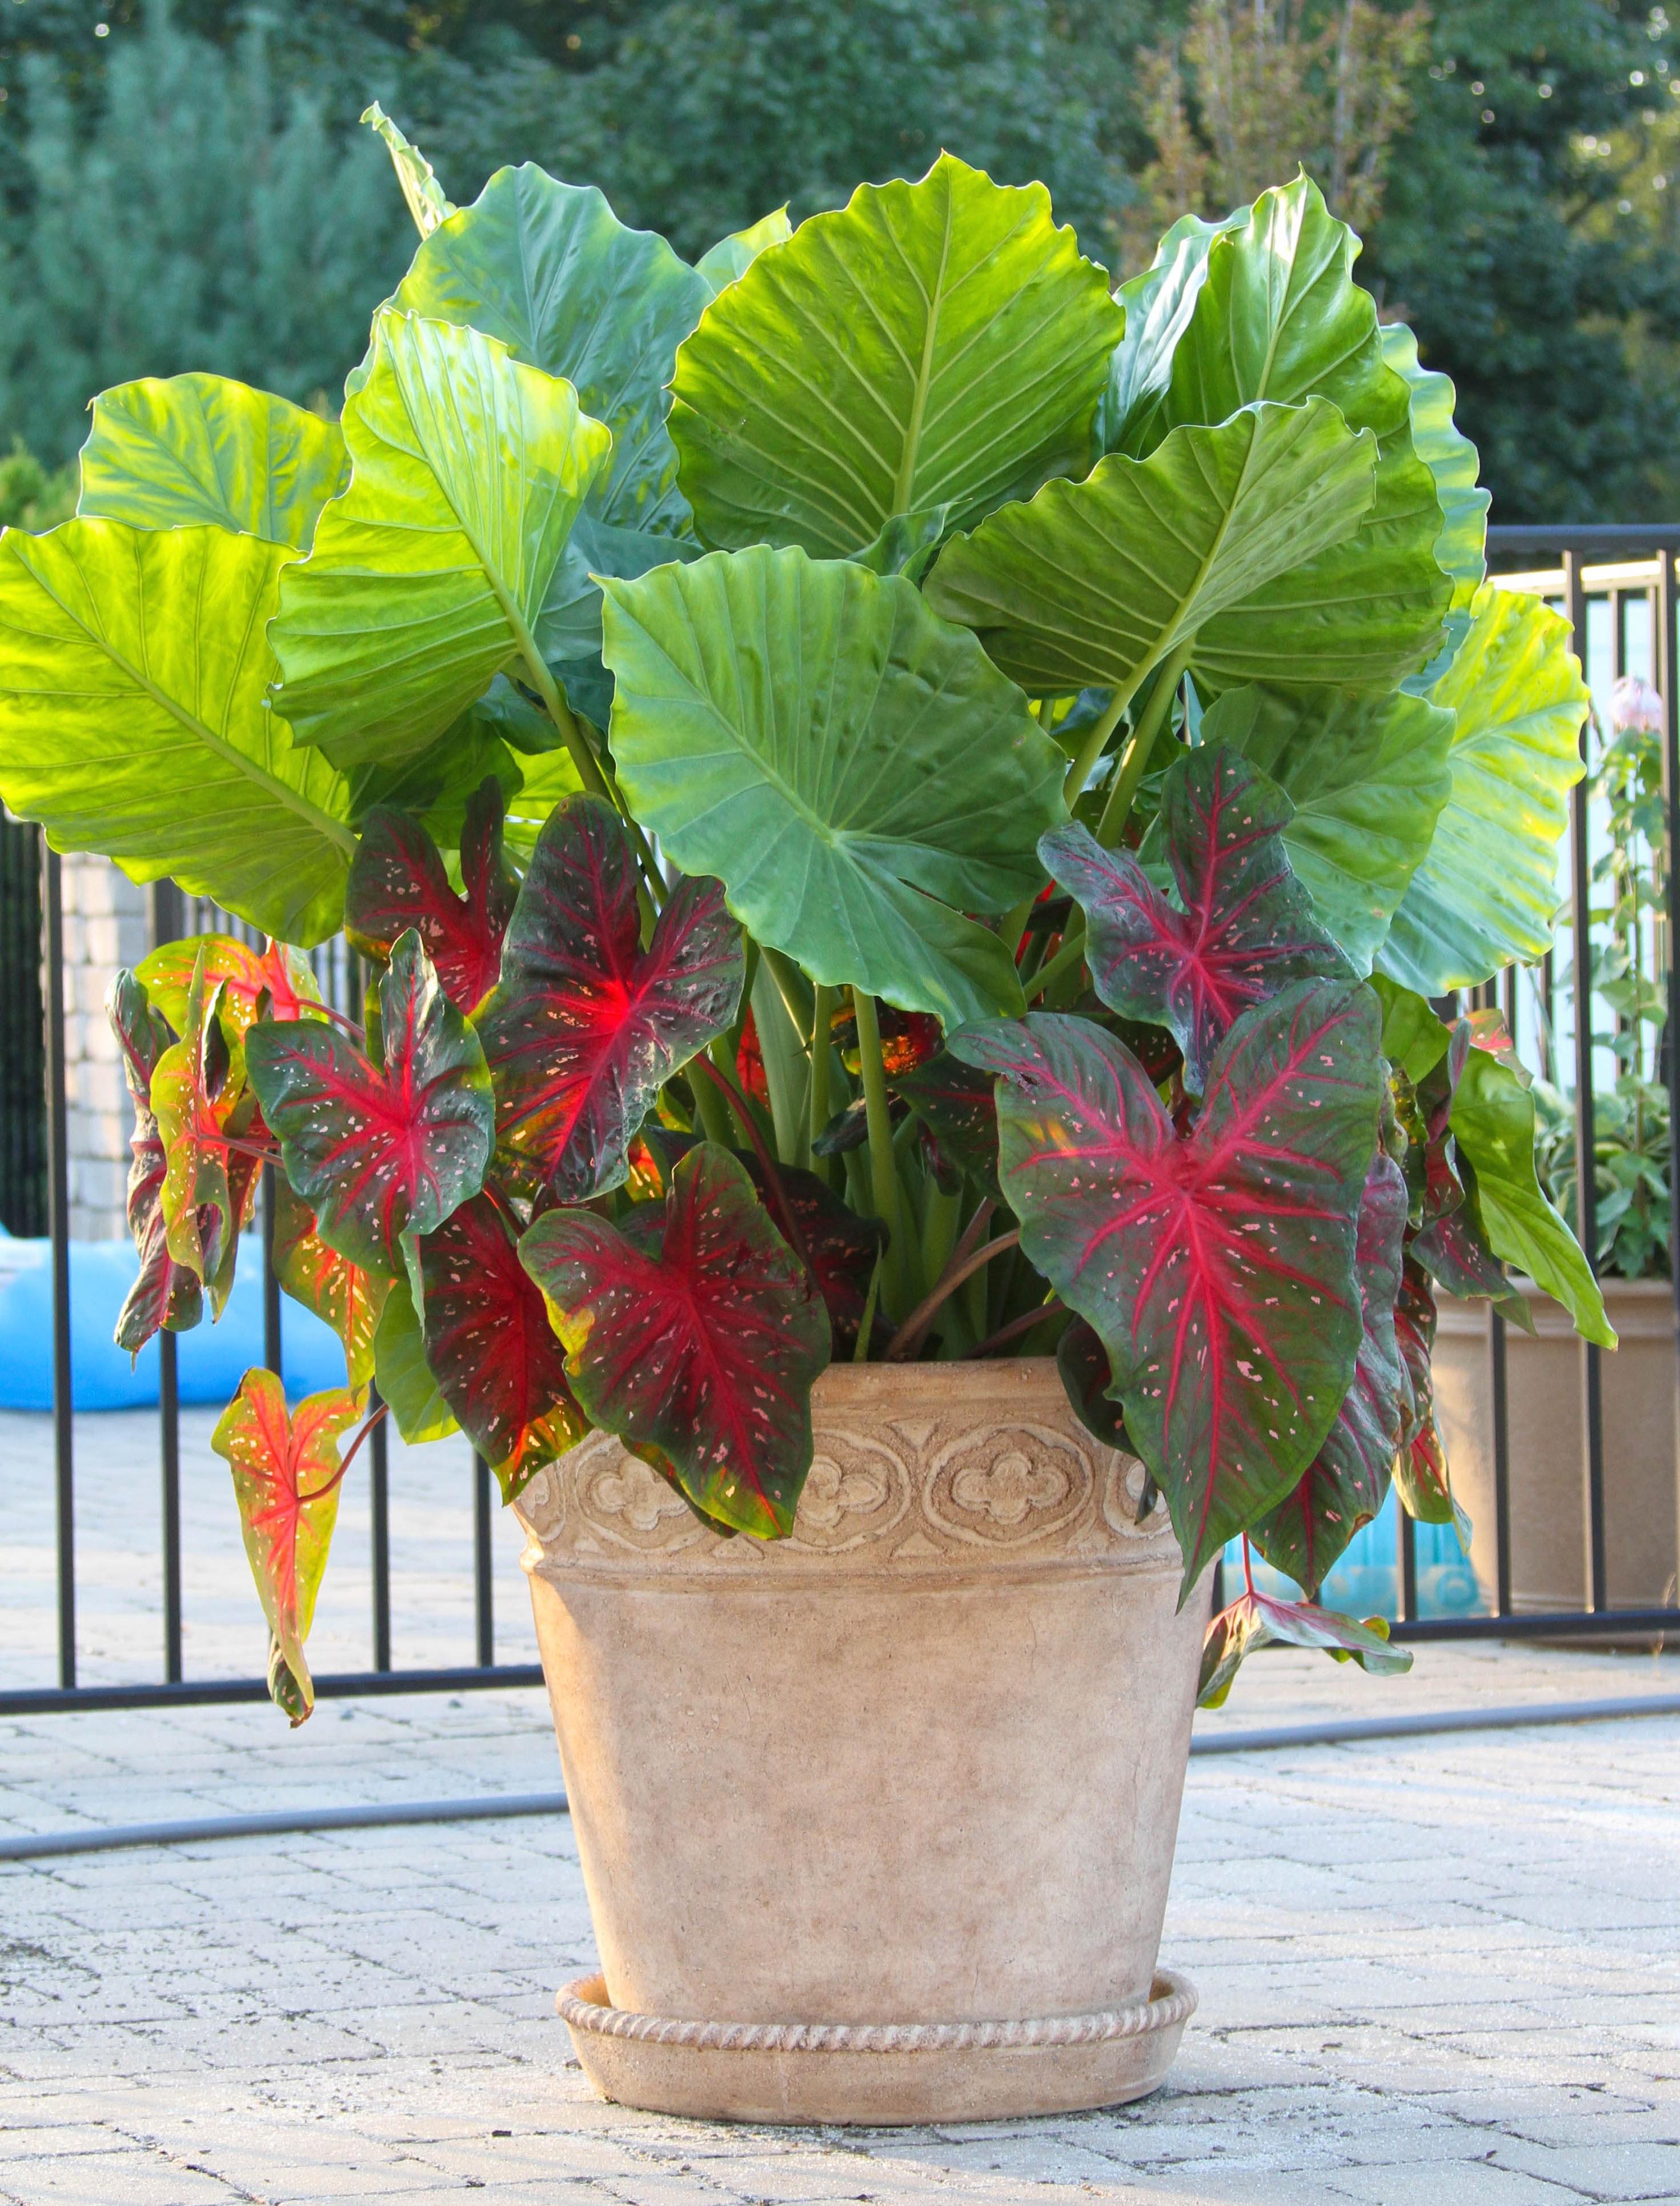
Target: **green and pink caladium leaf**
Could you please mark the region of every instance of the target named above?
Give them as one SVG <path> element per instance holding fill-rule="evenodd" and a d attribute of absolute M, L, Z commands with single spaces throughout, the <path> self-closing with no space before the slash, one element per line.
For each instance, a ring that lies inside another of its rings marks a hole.
<path fill-rule="evenodd" d="M 342 1476 L 338 1439 L 361 1415 L 361 1396 L 347 1389 L 331 1389 L 309 1396 L 289 1416 L 282 1380 L 271 1371 L 257 1368 L 248 1371 L 212 1434 L 211 1446 L 231 1467 L 247 1558 L 279 1658 L 271 1667 L 271 1689 L 296 1727 L 313 1708 L 313 1686 L 304 1651 L 337 1516 Z"/>
<path fill-rule="evenodd" d="M 283 1290 L 337 1333 L 344 1348 L 349 1383 L 354 1387 L 365 1386 L 373 1375 L 373 1339 L 392 1281 L 349 1261 L 319 1237 L 313 1210 L 293 1191 L 282 1172 L 273 1177 L 277 1207 L 273 1248 L 273 1269 Z"/>
<path fill-rule="evenodd" d="M 1084 1319 L 1075 1316 L 1063 1332 L 1056 1349 L 1058 1368 L 1070 1406 L 1087 1429 L 1111 1447 L 1123 1448 L 1127 1446 L 1123 1413 L 1118 1402 L 1110 1392 L 1113 1376 L 1106 1350 L 1093 1329 Z"/>
<path fill-rule="evenodd" d="M 831 1358 L 831 1327 L 821 1297 L 803 1267 L 773 1225 L 745 1169 L 723 1148 L 702 1142 L 675 1165 L 664 1204 L 631 1210 L 623 1231 L 588 1210 L 553 1210 L 534 1221 L 520 1242 L 520 1257 L 542 1291 L 567 1351 L 566 1371 L 574 1393 L 590 1419 L 664 1472 L 703 1515 L 766 1540 L 788 1535 L 812 1457 L 811 1387 Z"/>
<path fill-rule="evenodd" d="M 1438 1318 L 1432 1279 L 1409 1249 L 1403 1264 L 1400 1292 L 1396 1310 L 1396 1333 L 1406 1376 L 1399 1448 L 1394 1464 L 1394 1480 L 1402 1505 L 1415 1521 L 1455 1524 L 1466 1552 L 1469 1547 L 1470 1521 L 1453 1495 L 1445 1451 L 1434 1414 L 1432 1358 Z"/>
<path fill-rule="evenodd" d="M 923 1125 L 935 1172 L 947 1187 L 954 1178 L 966 1174 L 994 1199 L 1001 1197 L 997 1177 L 998 1148 L 996 1106 L 991 1078 L 943 1049 L 936 1056 L 894 1076 L 890 1085 Z"/>
<path fill-rule="evenodd" d="M 1210 1066 L 1206 1103 L 1194 1128 L 1180 1134 L 1139 1062 L 1124 1046 L 1083 1021 L 1046 1013 L 967 1028 L 952 1039 L 955 1052 L 998 1076 L 1001 1186 L 1022 1225 L 1022 1251 L 1098 1334 L 1109 1356 L 1130 1443 L 1166 1494 L 1185 1562 L 1185 1591 L 1230 1539 L 1284 1498 L 1322 1445 L 1353 1376 L 1362 1330 L 1355 1258 L 1355 1222 L 1376 1144 L 1380 1083 L 1377 1001 L 1361 985 L 1305 981 L 1239 1017 Z"/>
<path fill-rule="evenodd" d="M 378 1070 L 348 1036 L 321 1022 L 261 1023 L 246 1038 L 248 1071 L 294 1189 L 315 1212 L 317 1232 L 327 1245 L 361 1268 L 395 1277 L 409 1265 L 409 1237 L 432 1232 L 481 1185 L 493 1142 L 494 1108 L 489 1076 L 477 1038 L 448 999 L 417 933 L 412 928 L 396 940 L 378 993 L 384 1064 Z"/>
<path fill-rule="evenodd" d="M 1294 808 L 1272 781 L 1226 747 L 1192 749 L 1174 761 L 1165 778 L 1160 817 L 1183 909 L 1177 908 L 1156 888 L 1130 853 L 1106 850 L 1080 824 L 1052 831 L 1040 841 L 1040 862 L 1087 914 L 1087 964 L 1101 999 L 1123 1017 L 1170 1029 L 1184 1055 L 1186 1083 L 1200 1093 L 1210 1058 L 1238 1015 L 1295 982 L 1349 976 L 1351 969 L 1314 914 L 1310 898 L 1290 869 L 1282 835 Z"/>
<path fill-rule="evenodd" d="M 495 1086 L 498 1169 L 516 1193 L 575 1204 L 621 1184 L 626 1175 L 626 1151 L 666 1080 L 732 1023 L 745 976 L 742 931 L 728 913 L 718 882 L 684 879 L 671 893 L 645 951 L 640 946 L 635 858 L 624 826 L 605 802 L 581 794 L 562 801 L 541 832 L 503 945 L 501 982 L 475 1021 Z"/>
<path fill-rule="evenodd" d="M 1212 1709 L 1224 1704 L 1244 1656 L 1267 1644 L 1282 1643 L 1324 1651 L 1337 1661 L 1353 1661 L 1370 1674 L 1397 1674 L 1412 1667 L 1411 1651 L 1389 1643 L 1387 1619 L 1373 1617 L 1361 1621 L 1307 1603 L 1288 1603 L 1250 1589 L 1212 1620 L 1204 1643 L 1197 1706 Z"/>
<path fill-rule="evenodd" d="M 139 1258 L 139 1273 L 120 1312 L 115 1333 L 116 1344 L 135 1355 L 160 1328 L 181 1333 L 199 1324 L 202 1315 L 202 1289 L 197 1276 L 170 1255 L 161 1202 L 167 1160 L 150 1100 L 152 1078 L 158 1063 L 176 1040 L 165 1020 L 151 1005 L 135 975 L 126 970 L 116 973 L 106 999 L 107 1015 L 119 1046 L 134 1114 L 126 1213 Z"/>
<path fill-rule="evenodd" d="M 300 951 L 271 939 L 261 952 L 235 937 L 209 933 L 159 945 L 146 957 L 135 973 L 152 1005 L 179 1031 L 184 1030 L 194 973 L 200 953 L 204 956 L 206 987 L 222 984 L 217 1012 L 232 1039 L 241 1039 L 266 1006 L 269 1015 L 281 1021 L 323 1015 L 319 984 L 307 958 Z"/>
<path fill-rule="evenodd" d="M 255 1143 L 261 1136 L 255 1100 L 245 1088 L 241 1064 L 231 1051 L 217 1011 L 224 983 L 207 981 L 206 952 L 200 949 L 189 988 L 182 1038 L 164 1052 L 153 1070 L 150 1096 L 166 1164 L 159 1198 L 169 1254 L 209 1288 L 213 1312 L 218 1317 L 231 1285 L 239 1235 L 248 1220 L 254 1199 L 257 1157 L 234 1144 Z"/>
<path fill-rule="evenodd" d="M 523 1266 L 497 1202 L 482 1192 L 462 1206 L 420 1245 L 423 1297 L 422 1332 L 426 1360 L 451 1412 L 497 1476 L 505 1502 L 513 1499 L 539 1469 L 572 1446 L 590 1428 L 567 1382 L 563 1348 L 550 1324 L 543 1296 Z"/>
<path fill-rule="evenodd" d="M 487 776 L 467 804 L 458 851 L 464 892 L 458 897 L 450 882 L 442 857 L 426 827 L 410 814 L 377 805 L 367 814 L 346 891 L 345 933 L 358 949 L 381 963 L 387 960 L 396 940 L 410 927 L 420 935 L 447 998 L 463 1013 L 472 1012 L 494 987 L 499 975 L 502 945 L 519 886 L 503 856 L 504 802 L 498 782 Z"/>
<path fill-rule="evenodd" d="M 1322 1447 L 1287 1499 L 1252 1527 L 1253 1542 L 1266 1560 L 1300 1584 L 1309 1599 L 1315 1599 L 1326 1575 L 1359 1529 L 1373 1520 L 1385 1499 L 1402 1431 L 1403 1398 L 1409 1387 L 1396 1333 L 1396 1306 L 1400 1292 L 1408 1198 L 1404 1176 L 1392 1159 L 1379 1149 L 1368 1175 L 1357 1223 L 1355 1252 L 1363 1328 L 1354 1377 Z"/>

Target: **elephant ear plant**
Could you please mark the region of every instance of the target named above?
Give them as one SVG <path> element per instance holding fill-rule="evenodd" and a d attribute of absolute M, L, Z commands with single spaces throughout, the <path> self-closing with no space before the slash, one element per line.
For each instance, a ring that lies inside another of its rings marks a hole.
<path fill-rule="evenodd" d="M 128 384 L 95 401 L 75 519 L 0 542 L 0 793 L 62 846 L 107 851 L 137 880 L 170 876 L 272 938 L 261 953 L 226 934 L 163 946 L 111 998 L 137 1112 L 131 1215 L 144 1270 L 122 1322 L 126 1346 L 220 1310 L 263 1164 L 274 1167 L 282 1284 L 342 1334 L 347 1384 L 289 1410 L 272 1374 L 252 1372 L 219 1426 L 271 1636 L 275 1697 L 299 1720 L 312 1701 L 304 1640 L 370 1380 L 409 1440 L 464 1431 L 508 1497 L 593 1428 L 617 1434 L 723 1534 L 787 1536 L 813 1453 L 812 1385 L 830 1362 L 1055 1355 L 1084 1422 L 1141 1458 L 1182 1546 L 1186 1599 L 1233 1538 L 1289 1574 L 1298 1602 L 1245 1592 L 1211 1625 L 1204 1691 L 1220 1698 L 1245 1649 L 1280 1637 L 1391 1669 L 1385 1629 L 1316 1606 L 1326 1574 L 1393 1484 L 1417 1517 L 1455 1514 L 1429 1389 L 1436 1286 L 1520 1304 L 1504 1268 L 1520 1266 L 1611 1344 L 1592 1273 L 1534 1176 L 1533 1102 L 1502 1037 L 1429 1005 L 1550 945 L 1555 857 L 1587 696 L 1554 615 L 1483 581 L 1483 495 L 1445 384 L 1353 281 L 1357 242 L 1304 176 L 1213 227 L 1186 220 L 1117 294 L 1054 219 L 1043 188 L 1006 188 L 951 157 L 790 229 L 777 215 L 688 265 L 587 189 L 505 169 L 462 209 L 380 116 L 422 237 L 331 422 L 211 375 Z M 372 969 L 361 1025 L 324 1002 L 301 953 L 342 927 Z"/>

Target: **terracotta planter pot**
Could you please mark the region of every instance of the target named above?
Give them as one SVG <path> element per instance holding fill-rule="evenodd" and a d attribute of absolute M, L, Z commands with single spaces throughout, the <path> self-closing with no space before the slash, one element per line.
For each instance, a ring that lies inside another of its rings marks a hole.
<path fill-rule="evenodd" d="M 610 2097 L 663 2111 L 760 2120 L 887 2123 L 1063 2111 L 1141 2096 L 1165 2074 L 1194 1993 L 1155 1968 L 1187 1758 L 1206 1595 L 1175 1613 L 1181 1558 L 1163 1506 L 1135 1523 L 1141 1467 L 1093 1440 L 1068 1408 L 1053 1362 L 1021 1360 L 978 1365 L 833 1368 L 815 1390 L 816 1456 L 792 1540 L 768 1546 L 711 1534 L 657 1476 L 605 1435 L 591 1436 L 520 1497 L 538 1631 L 603 1974 L 560 1994 L 582 2066 Z"/>
<path fill-rule="evenodd" d="M 1668 1281 L 1602 1281 L 1608 1313 L 1622 1345 L 1601 1359 L 1607 1577 L 1612 1607 L 1654 1606 L 1673 1600 L 1677 1566 L 1676 1337 L 1673 1293 Z M 1512 1601 L 1519 1613 L 1580 1609 L 1588 1599 L 1582 1346 L 1561 1304 L 1520 1281 L 1531 1303 L 1539 1337 L 1506 1327 Z M 1433 1362 L 1438 1410 L 1455 1488 L 1475 1527 L 1471 1560 L 1491 1607 L 1496 1590 L 1495 1518 L 1487 1303 L 1442 1297 Z"/>

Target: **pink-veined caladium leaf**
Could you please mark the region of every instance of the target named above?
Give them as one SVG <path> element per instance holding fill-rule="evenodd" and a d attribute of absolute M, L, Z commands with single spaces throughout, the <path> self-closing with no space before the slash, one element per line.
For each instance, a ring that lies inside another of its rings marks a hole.
<path fill-rule="evenodd" d="M 626 829 L 607 804 L 577 794 L 562 801 L 542 829 L 503 945 L 501 983 L 476 1020 L 496 1088 L 498 1167 L 515 1192 L 580 1203 L 623 1182 L 627 1149 L 664 1082 L 732 1023 L 746 972 L 741 930 L 728 913 L 719 883 L 684 879 L 670 895 L 646 951 L 640 947 L 635 860 Z"/>
<path fill-rule="evenodd" d="M 1455 1023 L 1445 1052 L 1417 1084 L 1400 1122 L 1412 1141 L 1408 1157 L 1417 1229 L 1409 1243 L 1409 1255 L 1443 1290 L 1458 1297 L 1486 1297 L 1508 1319 L 1532 1334 L 1536 1328 L 1528 1301 L 1512 1284 L 1490 1244 L 1481 1219 L 1473 1168 L 1460 1149 L 1450 1125 L 1454 1098 L 1473 1046 L 1495 1055 L 1510 1053 L 1503 1015 L 1480 1013 Z"/>
<path fill-rule="evenodd" d="M 202 1287 L 195 1273 L 170 1255 L 161 1200 L 168 1160 L 149 1099 L 155 1066 L 176 1040 L 164 1019 L 151 1005 L 135 975 L 124 969 L 116 975 L 106 999 L 107 1015 L 118 1044 L 134 1115 L 126 1213 L 139 1259 L 139 1273 L 120 1311 L 115 1334 L 116 1344 L 135 1355 L 160 1328 L 181 1333 L 199 1324 L 202 1315 Z"/>
<path fill-rule="evenodd" d="M 449 999 L 462 1012 L 472 1012 L 494 987 L 499 975 L 502 945 L 519 886 L 503 856 L 504 802 L 499 784 L 492 775 L 486 778 L 467 804 L 459 851 L 463 893 L 456 896 L 434 842 L 424 826 L 409 814 L 380 805 L 367 814 L 346 890 L 345 933 L 356 947 L 378 962 L 385 962 L 398 938 L 410 927 L 420 935 Z"/>
<path fill-rule="evenodd" d="M 1403 1268 L 1401 1288 L 1396 1310 L 1396 1335 L 1406 1374 L 1399 1448 L 1394 1465 L 1394 1480 L 1402 1505 L 1415 1521 L 1455 1524 L 1466 1553 L 1470 1544 L 1470 1521 L 1453 1494 L 1446 1454 L 1434 1412 L 1432 1358 L 1438 1320 L 1433 1281 L 1409 1249 Z"/>
<path fill-rule="evenodd" d="M 424 1303 L 422 1330 L 426 1360 L 449 1407 L 500 1482 L 504 1501 L 513 1499 L 537 1470 L 581 1440 L 590 1427 L 567 1381 L 563 1349 L 550 1322 L 543 1296 L 525 1268 L 496 1202 L 482 1193 L 462 1205 L 420 1245 Z"/>
<path fill-rule="evenodd" d="M 1197 1706 L 1212 1709 L 1224 1704 L 1244 1656 L 1265 1645 L 1280 1643 L 1323 1651 L 1339 1661 L 1354 1661 L 1370 1674 L 1402 1674 L 1413 1666 L 1410 1650 L 1389 1643 L 1387 1620 L 1374 1617 L 1361 1621 L 1307 1603 L 1288 1603 L 1252 1590 L 1247 1591 L 1212 1620 L 1204 1643 Z"/>
<path fill-rule="evenodd" d="M 304 1650 L 337 1512 L 341 1474 L 338 1439 L 361 1414 L 361 1397 L 348 1389 L 331 1389 L 307 1397 L 289 1415 L 281 1380 L 271 1371 L 255 1368 L 247 1372 L 214 1430 L 211 1445 L 230 1465 L 247 1557 L 280 1660 L 271 1668 L 271 1690 L 296 1726 L 313 1708 L 313 1686 Z"/>
<path fill-rule="evenodd" d="M 1355 1252 L 1363 1329 L 1354 1378 L 1321 1449 L 1288 1497 L 1252 1528 L 1253 1542 L 1266 1560 L 1300 1584 L 1309 1600 L 1315 1600 L 1325 1577 L 1359 1529 L 1374 1519 L 1386 1497 L 1401 1434 L 1403 1398 L 1409 1384 L 1395 1330 L 1409 1197 L 1403 1174 L 1391 1158 L 1379 1149 L 1367 1178 L 1357 1224 Z"/>
<path fill-rule="evenodd" d="M 292 1190 L 283 1172 L 275 1173 L 276 1218 L 273 1249 L 273 1269 L 283 1290 L 337 1333 L 345 1350 L 348 1383 L 360 1389 L 373 1376 L 373 1341 L 391 1280 L 351 1262 L 319 1238 L 313 1210 Z"/>
<path fill-rule="evenodd" d="M 1230 749 L 1218 746 L 1188 751 L 1172 763 L 1164 783 L 1161 819 L 1183 909 L 1173 907 L 1127 851 L 1105 850 L 1081 824 L 1051 831 L 1040 842 L 1040 861 L 1087 914 L 1086 961 L 1101 1000 L 1123 1017 L 1170 1029 L 1184 1054 L 1187 1084 L 1200 1093 L 1213 1052 L 1242 1012 L 1302 980 L 1344 978 L 1351 971 L 1290 868 L 1281 834 L 1294 809 L 1277 784 Z"/>
<path fill-rule="evenodd" d="M 591 1420 L 664 1470 L 703 1515 L 763 1539 L 787 1535 L 813 1454 L 810 1388 L 830 1359 L 831 1328 L 820 1294 L 771 1219 L 746 1171 L 724 1148 L 702 1142 L 676 1164 L 664 1203 L 631 1211 L 623 1232 L 590 1211 L 553 1210 L 534 1221 L 520 1243 L 521 1258 L 542 1290 L 567 1350 L 567 1372 L 573 1391 Z"/>
<path fill-rule="evenodd" d="M 282 1021 L 322 1015 L 319 986 L 303 953 L 271 938 L 261 952 L 234 937 L 210 933 L 162 945 L 150 953 L 135 972 L 152 1005 L 179 1031 L 184 1030 L 193 977 L 200 954 L 204 954 L 206 987 L 222 984 L 217 1011 L 231 1039 L 238 1040 L 258 1018 L 266 998 L 269 1015 Z"/>
<path fill-rule="evenodd" d="M 992 1080 L 949 1052 L 943 1049 L 932 1058 L 894 1076 L 891 1085 L 920 1121 L 932 1144 L 936 1172 L 943 1163 L 947 1182 L 952 1173 L 969 1175 L 984 1191 L 998 1199 L 997 1116 Z"/>
<path fill-rule="evenodd" d="M 209 1291 L 213 1314 L 219 1316 L 231 1286 L 239 1237 L 253 1211 L 259 1160 L 244 1145 L 261 1139 L 255 1098 L 245 1087 L 241 1064 L 229 1046 L 217 1011 L 224 983 L 206 979 L 207 954 L 200 949 L 188 993 L 182 1037 L 162 1054 L 153 1070 L 149 1096 L 166 1163 L 159 1198 L 168 1251 L 176 1262 L 194 1273 Z"/>
<path fill-rule="evenodd" d="M 1303 981 L 1240 1017 L 1210 1066 L 1206 1105 L 1189 1134 L 1178 1134 L 1142 1068 L 1124 1046 L 1085 1022 L 1049 1013 L 968 1028 L 952 1039 L 956 1053 L 998 1075 L 1002 1188 L 1022 1224 L 1022 1249 L 1104 1343 L 1131 1444 L 1166 1494 L 1185 1562 L 1186 1590 L 1224 1542 L 1284 1498 L 1322 1444 L 1353 1375 L 1362 1329 L 1354 1260 L 1356 1217 L 1376 1143 L 1380 1080 L 1376 999 L 1360 984 Z"/>
<path fill-rule="evenodd" d="M 363 1269 L 395 1276 L 408 1266 L 405 1237 L 430 1233 L 480 1187 L 492 1145 L 494 1109 L 488 1071 L 477 1038 L 444 993 L 417 933 L 411 930 L 396 942 L 378 993 L 384 1066 L 378 1070 L 349 1037 L 322 1022 L 259 1023 L 246 1038 L 248 1071 L 294 1189 L 315 1212 L 317 1231 L 328 1246 Z"/>

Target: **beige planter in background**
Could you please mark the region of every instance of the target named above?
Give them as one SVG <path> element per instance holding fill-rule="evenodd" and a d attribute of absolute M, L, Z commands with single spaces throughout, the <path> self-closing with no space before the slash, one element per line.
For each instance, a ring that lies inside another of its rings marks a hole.
<path fill-rule="evenodd" d="M 536 1622 L 603 1974 L 560 1996 L 582 2065 L 609 2096 L 664 2111 L 760 2120 L 879 2122 L 991 2118 L 1103 2104 L 1141 2096 L 1165 2074 L 1194 1994 L 1155 1967 L 1187 1758 L 1206 1595 L 1176 1612 L 1181 1558 L 1163 1506 L 1135 1523 L 1141 1467 L 1095 1441 L 1069 1410 L 1053 1362 L 1034 1358 L 980 1364 L 834 1367 L 815 1389 L 816 1455 L 792 1540 L 767 1545 L 710 1533 L 664 1482 L 605 1435 L 591 1435 L 520 1496 Z"/>
<path fill-rule="evenodd" d="M 1667 1280 L 1601 1282 L 1620 1348 L 1601 1356 L 1607 1577 L 1612 1607 L 1656 1606 L 1673 1600 L 1680 1546 L 1677 1535 L 1676 1340 L 1673 1291 Z M 1517 1613 L 1581 1609 L 1588 1601 L 1582 1348 L 1562 1305 L 1520 1280 L 1531 1302 L 1538 1338 L 1506 1326 L 1512 1601 Z M 1471 1560 L 1492 1607 L 1495 1592 L 1494 1497 L 1487 1303 L 1442 1297 L 1433 1365 L 1438 1412 L 1455 1489 L 1475 1527 Z"/>

